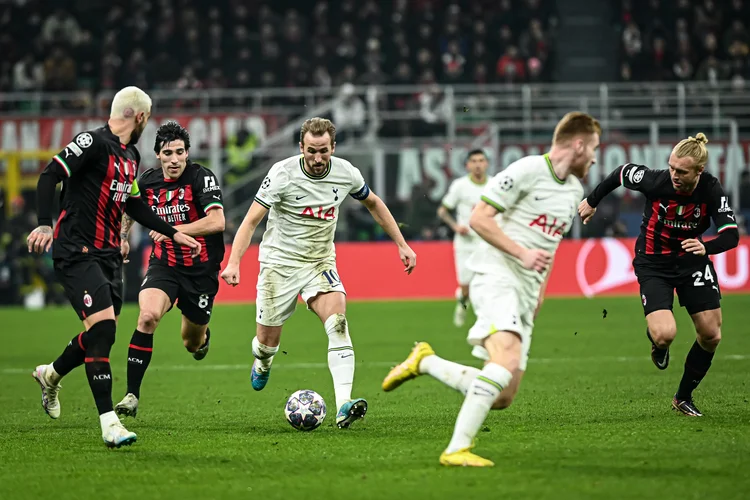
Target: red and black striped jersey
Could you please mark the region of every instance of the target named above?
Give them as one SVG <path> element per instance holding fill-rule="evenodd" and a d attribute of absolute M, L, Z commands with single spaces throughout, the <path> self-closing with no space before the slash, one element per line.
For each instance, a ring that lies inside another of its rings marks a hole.
<path fill-rule="evenodd" d="M 685 239 L 699 239 L 710 228 L 712 219 L 719 234 L 728 230 L 737 231 L 737 224 L 726 194 L 717 178 L 705 171 L 701 174 L 696 188 L 689 194 L 679 192 L 673 186 L 669 170 L 664 169 L 652 170 L 645 166 L 634 164 L 626 164 L 613 171 L 608 178 L 612 183 L 643 193 L 646 199 L 640 231 L 635 250 L 637 255 L 666 256 L 679 257 L 687 255 L 681 245 Z M 588 197 L 589 203 L 595 206 L 607 191 L 606 179 Z M 602 193 L 596 193 L 602 187 Z"/>
<path fill-rule="evenodd" d="M 210 210 L 224 207 L 220 186 L 213 172 L 198 164 L 188 161 L 185 169 L 180 177 L 175 180 L 165 178 L 162 169 L 158 167 L 144 172 L 138 180 L 140 191 L 154 213 L 173 226 L 191 223 L 205 217 Z M 224 256 L 223 232 L 194 238 L 202 245 L 200 256 L 192 258 L 189 248 L 177 246 L 170 240 L 153 244 L 150 261 L 171 267 L 179 267 L 181 271 L 198 274 L 219 269 Z"/>
<path fill-rule="evenodd" d="M 47 169 L 53 169 L 63 180 L 61 199 L 61 211 L 54 232 L 53 258 L 64 258 L 84 254 L 105 257 L 120 255 L 120 232 L 122 218 L 128 197 L 140 197 L 136 178 L 140 156 L 134 145 L 123 145 L 118 137 L 112 133 L 108 125 L 100 128 L 78 134 L 59 154 L 55 155 Z"/>

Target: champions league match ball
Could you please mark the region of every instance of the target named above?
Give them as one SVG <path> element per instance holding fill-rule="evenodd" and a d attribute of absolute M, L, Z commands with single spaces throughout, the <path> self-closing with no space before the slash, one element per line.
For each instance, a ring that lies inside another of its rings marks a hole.
<path fill-rule="evenodd" d="M 298 390 L 289 397 L 286 403 L 284 411 L 287 420 L 291 426 L 300 431 L 311 431 L 319 427 L 325 419 L 326 415 L 326 404 L 323 398 L 317 392 L 310 390 Z"/>

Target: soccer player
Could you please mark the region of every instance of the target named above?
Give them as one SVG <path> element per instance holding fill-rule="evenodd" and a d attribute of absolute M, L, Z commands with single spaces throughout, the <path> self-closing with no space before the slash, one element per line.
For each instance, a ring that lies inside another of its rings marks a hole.
<path fill-rule="evenodd" d="M 416 255 L 404 239 L 396 222 L 384 202 L 370 190 L 359 170 L 346 160 L 334 156 L 336 128 L 330 120 L 313 117 L 303 123 L 300 133 L 300 154 L 274 164 L 263 182 L 235 237 L 228 263 L 220 276 L 229 284 L 235 286 L 240 282 L 239 263 L 250 243 L 253 232 L 266 213 L 270 212 L 259 253 L 260 269 L 257 284 L 257 333 L 252 342 L 252 351 L 255 358 L 251 372 L 251 380 L 254 390 L 262 390 L 268 382 L 273 359 L 279 348 L 282 325 L 294 312 L 298 294 L 323 323 L 328 337 L 328 362 L 334 385 L 337 413 L 336 421 L 339 428 L 348 428 L 354 421 L 365 416 L 367 405 L 365 399 L 351 399 L 355 365 L 355 359 L 346 316 L 345 290 L 336 268 L 334 237 L 340 207 L 347 194 L 360 201 L 397 245 L 399 256 L 409 275 L 416 266 Z"/>
<path fill-rule="evenodd" d="M 451 184 L 438 209 L 437 214 L 454 232 L 454 259 L 457 278 L 459 286 L 456 291 L 456 297 L 457 301 L 454 312 L 454 326 L 459 327 L 464 326 L 469 296 L 469 285 L 472 274 L 468 267 L 471 254 L 476 247 L 479 239 L 475 232 L 468 225 L 471 212 L 480 199 L 482 191 L 487 181 L 486 173 L 489 163 L 486 155 L 482 149 L 476 149 L 469 152 L 466 159 L 465 165 L 469 175 L 455 179 Z M 449 212 L 453 210 L 457 211 L 455 220 Z"/>
<path fill-rule="evenodd" d="M 617 168 L 580 203 L 579 213 L 585 224 L 590 220 L 602 199 L 619 186 L 644 193 L 646 200 L 640 234 L 636 242 L 633 266 L 640 286 L 641 298 L 647 325 L 646 334 L 650 341 L 652 362 L 662 371 L 669 365 L 669 348 L 678 331 L 672 311 L 675 289 L 680 303 L 691 316 L 696 330 L 696 339 L 686 358 L 682 379 L 672 401 L 672 408 L 692 417 L 703 416 L 692 400 L 693 392 L 707 373 L 721 338 L 720 288 L 710 256 L 732 249 L 738 245 L 739 234 L 733 211 L 718 179 L 705 171 L 708 156 L 706 135 L 699 133 L 681 141 L 673 148 L 668 161 L 669 169 L 652 170 L 644 166 L 630 163 Z M 711 225 L 712 219 L 717 227 L 718 237 L 703 242 L 701 236 Z"/>
<path fill-rule="evenodd" d="M 218 275 L 224 254 L 223 233 L 225 224 L 221 190 L 216 178 L 210 170 L 189 160 L 190 138 L 188 131 L 176 122 L 170 121 L 158 127 L 154 148 L 161 167 L 144 172 L 138 182 L 140 190 L 154 212 L 179 232 L 192 236 L 201 244 L 202 251 L 196 258 L 183 248 L 176 247 L 160 233 L 150 232 L 154 241 L 148 269 L 139 294 L 139 318 L 128 350 L 127 391 L 122 401 L 115 406 L 116 414 L 135 417 L 137 413 L 141 384 L 152 357 L 154 332 L 163 316 L 176 304 L 182 313 L 181 333 L 184 345 L 196 360 L 203 360 L 209 350 L 210 332 L 208 326 L 211 316 L 213 302 L 219 287 Z M 127 214 L 122 227 L 123 254 L 128 255 L 127 235 L 133 221 Z"/>
<path fill-rule="evenodd" d="M 550 151 L 545 155 L 525 157 L 513 163 L 490 180 L 470 218 L 470 225 L 483 240 L 472 256 L 471 267 L 475 274 L 470 284 L 471 301 L 478 318 L 468 333 L 468 343 L 485 347 L 491 357 L 482 369 L 461 365 L 438 357 L 428 343 L 419 341 L 405 361 L 390 371 L 381 385 L 386 392 L 419 375 L 428 374 L 466 395 L 458 416 L 452 439 L 440 457 L 440 463 L 446 466 L 494 466 L 493 462 L 470 452 L 474 440 L 490 409 L 505 409 L 513 402 L 526 368 L 534 320 L 541 306 L 554 254 L 564 234 L 568 232 L 576 214 L 576 208 L 583 196 L 583 188 L 579 179 L 585 176 L 593 163 L 601 132 L 600 124 L 587 113 L 574 112 L 566 114 L 556 126 Z"/>
<path fill-rule="evenodd" d="M 194 256 L 200 255 L 201 245 L 191 237 L 176 231 L 152 212 L 141 199 L 136 177 L 140 156 L 135 146 L 150 116 L 151 98 L 137 87 L 126 87 L 117 93 L 112 101 L 110 118 L 106 126 L 78 134 L 49 164 L 40 176 L 37 188 L 39 226 L 28 237 L 28 251 L 45 252 L 52 246 L 55 271 L 73 307 L 84 325 L 85 330 L 70 341 L 64 351 L 53 363 L 37 366 L 33 374 L 42 391 L 42 407 L 52 419 L 60 417 L 60 380 L 78 366 L 85 364 L 85 372 L 99 413 L 103 440 L 108 447 L 118 447 L 134 443 L 137 435 L 126 430 L 113 410 L 112 399 L 112 380 L 109 356 L 116 335 L 116 322 L 122 306 L 122 289 L 120 241 L 121 220 L 125 210 L 136 221 L 171 238 L 174 243 L 190 247 Z M 53 232 L 51 216 L 55 185 L 62 181 L 61 212 Z"/>

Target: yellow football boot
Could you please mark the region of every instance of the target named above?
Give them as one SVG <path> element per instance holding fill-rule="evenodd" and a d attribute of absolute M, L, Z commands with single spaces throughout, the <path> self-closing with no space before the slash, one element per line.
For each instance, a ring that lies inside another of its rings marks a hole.
<path fill-rule="evenodd" d="M 439 460 L 441 465 L 456 467 L 493 467 L 495 464 L 491 461 L 470 452 L 470 447 L 453 453 L 442 453 Z"/>
<path fill-rule="evenodd" d="M 431 346 L 425 342 L 418 342 L 404 362 L 401 363 L 392 369 L 382 382 L 382 389 L 387 392 L 395 389 L 403 383 L 420 375 L 419 370 L 419 366 L 422 359 L 435 353 Z"/>

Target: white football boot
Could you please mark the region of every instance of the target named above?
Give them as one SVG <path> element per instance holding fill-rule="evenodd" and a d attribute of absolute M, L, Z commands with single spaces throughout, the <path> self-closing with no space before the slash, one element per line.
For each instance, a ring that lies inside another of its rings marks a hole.
<path fill-rule="evenodd" d="M 103 427 L 102 430 L 102 437 L 106 446 L 110 448 L 118 448 L 131 445 L 136 442 L 137 438 L 136 434 L 127 430 L 118 419 Z"/>
<path fill-rule="evenodd" d="M 115 411 L 117 415 L 133 417 L 134 418 L 136 417 L 138 408 L 138 399 L 133 393 L 127 393 L 123 400 L 115 406 Z"/>
<path fill-rule="evenodd" d="M 57 392 L 63 387 L 59 384 L 53 384 L 49 378 L 49 371 L 52 369 L 50 365 L 38 365 L 32 375 L 41 388 L 42 397 L 41 402 L 43 408 L 50 418 L 55 419 L 59 418 L 61 410 Z"/>

